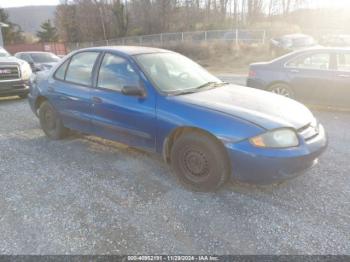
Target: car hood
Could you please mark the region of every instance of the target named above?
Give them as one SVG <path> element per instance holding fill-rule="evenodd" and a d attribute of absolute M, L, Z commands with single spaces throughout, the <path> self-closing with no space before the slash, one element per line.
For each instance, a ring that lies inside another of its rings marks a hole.
<path fill-rule="evenodd" d="M 24 61 L 17 58 L 13 56 L 8 56 L 10 57 L 0 57 L 0 63 L 3 64 L 22 64 Z"/>
<path fill-rule="evenodd" d="M 236 85 L 226 85 L 222 87 L 185 95 L 174 96 L 172 98 L 180 102 L 186 103 L 203 107 L 220 112 L 224 113 L 246 120 L 266 129 L 272 129 L 284 127 L 291 127 L 297 129 L 299 129 L 313 122 L 314 118 L 311 112 L 303 105 L 298 102 L 291 99 L 264 91 Z"/>

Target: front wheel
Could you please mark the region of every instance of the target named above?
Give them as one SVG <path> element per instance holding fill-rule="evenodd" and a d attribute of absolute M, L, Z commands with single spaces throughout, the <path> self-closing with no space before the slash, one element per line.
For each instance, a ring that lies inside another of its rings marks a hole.
<path fill-rule="evenodd" d="M 64 138 L 67 135 L 68 129 L 64 127 L 61 120 L 59 116 L 52 106 L 46 101 L 41 104 L 41 105 L 39 109 L 39 118 L 41 127 L 46 135 L 51 139 L 56 140 Z"/>
<path fill-rule="evenodd" d="M 284 96 L 290 98 L 294 98 L 294 93 L 292 89 L 286 84 L 282 83 L 280 83 L 272 85 L 269 89 L 270 92 Z"/>
<path fill-rule="evenodd" d="M 209 191 L 214 191 L 223 186 L 230 176 L 231 172 L 230 163 L 228 159 L 227 153 L 223 145 L 218 141 L 208 135 L 195 132 L 191 133 L 186 133 L 180 136 L 175 142 L 171 150 L 170 160 L 172 168 L 173 168 L 180 182 L 185 186 L 195 191 L 200 191 L 204 192 Z"/>

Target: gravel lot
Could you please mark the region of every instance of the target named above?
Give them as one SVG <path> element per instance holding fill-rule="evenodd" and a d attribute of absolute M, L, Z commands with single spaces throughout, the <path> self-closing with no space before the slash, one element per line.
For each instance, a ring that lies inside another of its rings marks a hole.
<path fill-rule="evenodd" d="M 350 254 L 350 131 L 350 113 L 316 111 L 315 115 L 324 123 L 330 138 L 330 146 L 320 160 L 320 164 L 306 175 L 278 186 L 255 187 L 231 183 L 219 192 L 210 194 L 189 192 L 179 186 L 174 176 L 158 156 L 142 152 L 119 144 L 94 137 L 76 135 L 62 141 L 49 141 L 40 129 L 38 121 L 29 108 L 27 101 L 16 99 L 1 99 L 0 104 L 0 234 L 0 254 L 155 254 L 199 254 L 203 253 L 232 254 Z"/>

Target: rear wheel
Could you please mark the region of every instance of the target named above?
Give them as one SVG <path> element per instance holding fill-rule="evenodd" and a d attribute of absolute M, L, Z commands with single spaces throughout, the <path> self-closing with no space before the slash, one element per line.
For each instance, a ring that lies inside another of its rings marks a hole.
<path fill-rule="evenodd" d="M 44 101 L 40 106 L 39 111 L 39 115 L 40 123 L 41 127 L 46 135 L 51 139 L 56 140 L 64 138 L 67 134 L 68 133 L 68 129 L 64 127 L 61 120 L 59 116 L 52 106 L 46 101 Z"/>
<path fill-rule="evenodd" d="M 207 135 L 196 132 L 192 132 L 190 133 L 185 133 L 178 138 L 172 148 L 170 157 L 171 165 L 175 172 L 180 182 L 185 186 L 195 191 L 214 191 L 220 188 L 229 179 L 231 172 L 230 163 L 228 159 L 227 153 L 223 146 L 213 138 Z"/>
<path fill-rule="evenodd" d="M 294 98 L 294 93 L 292 89 L 286 84 L 283 83 L 280 83 L 272 85 L 269 89 L 270 92 L 281 95 L 286 97 L 293 98 Z"/>

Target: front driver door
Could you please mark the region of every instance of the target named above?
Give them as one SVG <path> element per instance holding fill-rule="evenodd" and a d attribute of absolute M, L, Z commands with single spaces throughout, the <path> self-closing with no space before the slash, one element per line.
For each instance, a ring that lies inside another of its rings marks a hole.
<path fill-rule="evenodd" d="M 93 118 L 92 122 L 96 135 L 121 142 L 129 145 L 139 147 L 150 150 L 154 150 L 155 146 L 155 132 L 156 128 L 155 103 L 155 94 L 146 90 L 146 97 L 124 95 L 121 91 L 123 87 L 132 86 L 138 86 L 145 88 L 137 70 L 128 60 L 124 58 L 111 53 L 105 53 L 102 59 L 98 74 L 96 87 L 92 91 L 92 100 Z"/>
<path fill-rule="evenodd" d="M 325 52 L 320 53 L 315 53 L 298 57 L 290 61 L 286 65 L 286 69 L 288 73 L 289 81 L 295 93 L 295 95 L 298 100 L 313 104 L 322 104 L 326 105 L 330 104 L 330 100 L 331 88 L 334 82 L 334 72 L 332 71 L 333 63 L 333 57 L 331 53 Z"/>

